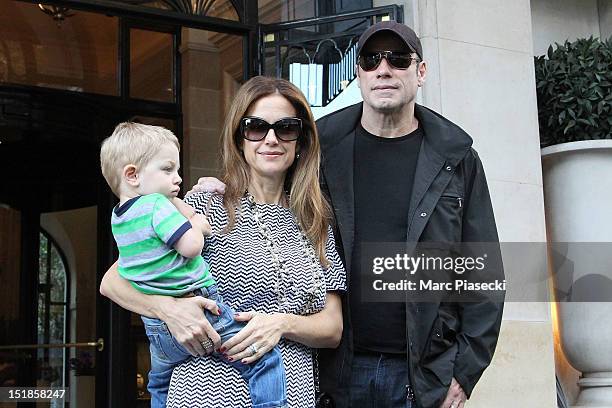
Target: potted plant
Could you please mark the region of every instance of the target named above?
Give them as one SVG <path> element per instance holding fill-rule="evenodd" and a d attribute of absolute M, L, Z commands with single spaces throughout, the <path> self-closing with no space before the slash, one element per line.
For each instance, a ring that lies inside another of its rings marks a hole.
<path fill-rule="evenodd" d="M 586 407 L 612 406 L 612 330 L 612 326 L 602 324 L 602 316 L 612 316 L 612 303 L 606 303 L 595 297 L 596 289 L 612 283 L 608 243 L 612 241 L 612 181 L 608 175 L 612 173 L 612 38 L 604 41 L 591 37 L 549 47 L 547 55 L 535 58 L 535 66 L 545 205 L 548 240 L 557 256 L 551 256 L 557 300 L 557 312 L 561 345 L 569 363 L 583 374 L 577 384 L 581 387 L 575 406 Z M 566 294 L 564 300 L 559 297 L 560 293 Z M 557 259 L 564 259 L 561 265 Z"/>
<path fill-rule="evenodd" d="M 535 67 L 539 125 L 541 147 L 577 141 L 591 140 L 612 139 L 612 36 L 606 41 L 591 37 L 571 42 L 567 41 L 563 44 L 556 44 L 555 48 L 549 46 L 547 55 L 535 57 Z"/>

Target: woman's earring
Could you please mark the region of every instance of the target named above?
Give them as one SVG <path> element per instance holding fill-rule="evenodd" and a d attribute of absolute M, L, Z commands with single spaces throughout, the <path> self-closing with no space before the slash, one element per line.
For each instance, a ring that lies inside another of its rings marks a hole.
<path fill-rule="evenodd" d="M 296 155 L 296 159 L 299 159 L 300 157 L 300 153 L 297 153 Z"/>

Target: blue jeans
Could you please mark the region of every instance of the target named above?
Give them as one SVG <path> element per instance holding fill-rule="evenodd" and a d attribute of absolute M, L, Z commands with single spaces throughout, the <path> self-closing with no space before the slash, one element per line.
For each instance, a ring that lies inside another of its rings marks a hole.
<path fill-rule="evenodd" d="M 165 323 L 160 320 L 141 316 L 150 342 L 151 368 L 149 375 L 148 389 L 151 395 L 151 408 L 162 408 L 166 406 L 167 395 L 173 369 L 180 363 L 192 356 L 172 337 Z M 273 408 L 286 406 L 286 378 L 281 353 L 277 346 L 265 354 L 258 360 L 250 364 L 243 364 L 239 361 L 230 362 L 222 358 L 222 355 L 215 351 L 213 355 L 235 367 L 248 383 L 253 408 Z M 234 320 L 234 311 L 224 302 L 215 285 L 210 287 L 198 289 L 195 293 L 215 301 L 221 310 L 220 317 L 206 310 L 204 312 L 206 317 L 223 342 L 227 341 L 241 330 L 246 324 Z"/>
<path fill-rule="evenodd" d="M 405 356 L 386 354 L 355 353 L 353 359 L 350 388 L 350 407 L 357 408 L 416 408 L 409 379 L 408 365 Z"/>

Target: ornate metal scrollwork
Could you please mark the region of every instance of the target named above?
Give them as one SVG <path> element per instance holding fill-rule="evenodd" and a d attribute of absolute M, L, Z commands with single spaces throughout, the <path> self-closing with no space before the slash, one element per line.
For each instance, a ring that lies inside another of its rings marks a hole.
<path fill-rule="evenodd" d="M 219 0 L 157 0 L 166 6 L 171 10 L 187 14 L 206 16 L 208 15 L 215 3 L 220 3 Z M 231 5 L 239 12 L 240 10 L 238 6 L 235 1 L 230 0 Z"/>
<path fill-rule="evenodd" d="M 317 42 L 308 42 L 289 46 L 281 56 L 281 73 L 285 75 L 302 90 L 311 106 L 326 106 L 345 89 L 348 84 L 355 79 L 356 42 L 357 38 L 353 36 L 348 36 L 339 40 L 347 45 L 340 47 L 337 39 L 324 39 Z"/>

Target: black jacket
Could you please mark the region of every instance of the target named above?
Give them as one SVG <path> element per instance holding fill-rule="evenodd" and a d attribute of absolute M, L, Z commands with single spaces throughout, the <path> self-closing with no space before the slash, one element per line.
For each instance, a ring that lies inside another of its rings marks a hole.
<path fill-rule="evenodd" d="M 408 226 L 406 242 L 499 242 L 491 203 L 482 163 L 472 145 L 472 138 L 460 128 L 440 115 L 420 105 L 415 105 L 415 114 L 423 129 L 424 135 L 417 163 L 414 185 L 406 221 Z M 498 302 L 450 303 L 414 302 L 406 300 L 408 361 L 412 385 L 419 408 L 437 408 L 444 398 L 453 377 L 457 379 L 468 396 L 492 359 L 500 329 L 503 304 Z M 336 238 L 350 279 L 354 232 L 353 157 L 355 130 L 361 118 L 362 108 L 361 102 L 317 120 L 322 152 L 322 186 L 330 201 L 336 217 Z M 336 407 L 348 407 L 348 383 L 352 358 L 352 335 L 348 293 L 343 298 L 344 329 L 342 342 L 337 350 L 319 350 L 321 390 L 331 396 Z M 497 258 L 501 265 L 501 255 L 497 244 L 495 253 L 489 255 Z M 503 269 L 499 268 L 501 275 L 495 278 L 503 279 Z"/>

